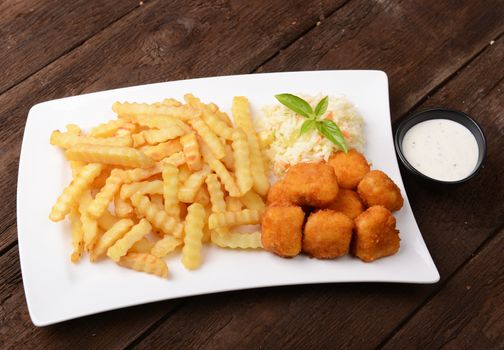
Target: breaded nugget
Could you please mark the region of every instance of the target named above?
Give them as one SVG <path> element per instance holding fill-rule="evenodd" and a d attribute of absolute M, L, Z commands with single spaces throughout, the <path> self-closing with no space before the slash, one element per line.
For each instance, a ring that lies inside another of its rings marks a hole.
<path fill-rule="evenodd" d="M 382 206 L 372 206 L 355 219 L 355 231 L 351 249 L 353 254 L 365 262 L 370 262 L 383 257 L 389 256 L 394 254 L 399 250 L 400 244 L 399 232 L 396 228 L 396 220 L 390 211 Z"/>
<path fill-rule="evenodd" d="M 340 188 L 349 189 L 355 189 L 363 177 L 370 171 L 370 167 L 365 157 L 356 150 L 352 149 L 346 154 L 341 151 L 337 152 L 328 160 L 328 164 L 334 169 Z"/>
<path fill-rule="evenodd" d="M 291 202 L 285 191 L 285 186 L 283 182 L 284 181 L 278 181 L 270 187 L 270 188 L 267 195 L 267 202 L 268 204 L 279 203 L 287 204 Z"/>
<path fill-rule="evenodd" d="M 341 212 L 346 215 L 351 219 L 355 219 L 359 215 L 366 209 L 359 195 L 354 191 L 340 188 L 339 191 L 338 196 L 335 201 L 330 204 L 327 208 L 339 212 Z"/>
<path fill-rule="evenodd" d="M 380 205 L 392 211 L 399 210 L 403 205 L 403 199 L 399 189 L 395 183 L 384 173 L 378 170 L 374 170 L 366 174 L 359 184 L 358 187 L 358 192 L 363 201 L 369 207 L 376 205 Z"/>
<path fill-rule="evenodd" d="M 290 168 L 283 181 L 285 193 L 290 200 L 299 205 L 304 206 L 309 206 L 321 208 L 327 206 L 336 199 L 339 189 L 336 176 L 332 168 L 326 164 L 320 163 L 300 163 Z"/>
<path fill-rule="evenodd" d="M 354 225 L 352 220 L 342 213 L 327 209 L 315 212 L 310 215 L 305 226 L 303 238 L 303 252 L 318 259 L 331 259 L 342 256 L 348 253 L 352 236 L 352 230 Z"/>
<path fill-rule="evenodd" d="M 264 249 L 283 257 L 293 257 L 299 254 L 301 250 L 302 238 L 302 228 L 304 221 L 304 212 L 300 207 L 291 205 L 292 206 L 269 206 L 262 215 L 261 226 L 262 224 L 262 243 Z"/>

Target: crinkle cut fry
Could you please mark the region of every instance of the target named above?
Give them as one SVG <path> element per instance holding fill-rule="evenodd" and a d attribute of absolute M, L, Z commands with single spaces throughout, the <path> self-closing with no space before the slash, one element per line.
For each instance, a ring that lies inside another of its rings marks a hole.
<path fill-rule="evenodd" d="M 50 220 L 55 222 L 63 220 L 67 214 L 69 214 L 72 206 L 75 205 L 84 191 L 89 188 L 94 179 L 99 175 L 103 168 L 103 164 L 93 164 L 95 163 L 86 165 L 79 171 L 77 175 L 67 188 L 66 187 L 54 205 L 49 216 Z"/>

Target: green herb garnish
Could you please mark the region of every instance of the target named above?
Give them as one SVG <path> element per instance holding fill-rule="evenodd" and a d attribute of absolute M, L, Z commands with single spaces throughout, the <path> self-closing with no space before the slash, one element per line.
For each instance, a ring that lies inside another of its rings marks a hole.
<path fill-rule="evenodd" d="M 320 118 L 326 113 L 328 105 L 328 96 L 327 96 L 320 100 L 316 106 L 314 111 L 308 102 L 297 96 L 290 94 L 279 94 L 274 96 L 282 104 L 296 113 L 306 118 L 300 129 L 300 136 L 309 131 L 315 128 L 325 137 L 334 144 L 347 153 L 348 149 L 343 135 L 337 124 L 331 120 Z"/>

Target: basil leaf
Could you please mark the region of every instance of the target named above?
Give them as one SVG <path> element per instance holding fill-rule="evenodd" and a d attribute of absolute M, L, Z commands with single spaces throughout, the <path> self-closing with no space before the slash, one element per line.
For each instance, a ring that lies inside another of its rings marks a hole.
<path fill-rule="evenodd" d="M 339 128 L 336 123 L 331 120 L 324 120 L 317 122 L 317 129 L 329 140 L 337 146 L 347 154 L 348 150 L 345 139 Z"/>
<path fill-rule="evenodd" d="M 275 95 L 276 99 L 282 104 L 298 114 L 307 118 L 313 118 L 314 114 L 313 110 L 309 103 L 303 99 L 297 96 L 290 94 L 281 94 Z"/>
<path fill-rule="evenodd" d="M 319 101 L 315 109 L 315 113 L 317 117 L 319 117 L 323 115 L 327 111 L 328 105 L 328 96 L 325 97 Z"/>
<path fill-rule="evenodd" d="M 300 136 L 311 130 L 315 127 L 317 122 L 314 120 L 310 120 L 310 119 L 304 121 L 300 129 L 300 131 L 299 136 Z"/>

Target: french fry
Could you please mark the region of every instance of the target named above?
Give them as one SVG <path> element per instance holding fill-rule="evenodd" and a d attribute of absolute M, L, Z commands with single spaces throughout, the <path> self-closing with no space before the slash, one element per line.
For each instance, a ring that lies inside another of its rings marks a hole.
<path fill-rule="evenodd" d="M 171 164 L 177 166 L 177 167 L 182 165 L 186 163 L 186 161 L 185 156 L 183 152 L 178 152 L 173 154 L 168 157 L 165 158 L 159 163 L 164 164 Z"/>
<path fill-rule="evenodd" d="M 70 161 L 70 165 L 72 173 L 72 177 L 75 178 L 80 170 L 87 164 L 85 162 L 77 161 Z"/>
<path fill-rule="evenodd" d="M 126 122 L 123 120 L 119 119 L 115 119 L 109 121 L 105 123 L 100 124 L 97 126 L 91 129 L 90 133 L 89 131 L 89 136 L 102 138 L 105 137 L 110 137 L 114 136 L 119 128 L 123 126 Z"/>
<path fill-rule="evenodd" d="M 143 152 L 149 157 L 156 161 L 159 161 L 165 158 L 170 156 L 175 153 L 183 151 L 181 143 L 179 140 L 168 140 L 170 141 L 163 142 L 153 146 L 149 145 L 142 148 L 142 152 Z"/>
<path fill-rule="evenodd" d="M 115 165 L 119 166 L 134 167 L 147 168 L 154 165 L 154 161 L 142 152 L 134 148 L 128 147 L 121 147 L 100 145 L 78 144 L 66 150 L 66 157 L 70 160 L 77 160 L 87 162 L 91 162 Z"/>
<path fill-rule="evenodd" d="M 184 98 L 188 104 L 192 107 L 201 111 L 201 117 L 204 121 L 215 134 L 224 138 L 225 139 L 231 140 L 233 130 L 231 126 L 227 124 L 224 120 L 219 117 L 216 113 L 218 109 L 216 108 L 211 108 L 210 106 L 203 103 L 197 98 L 190 94 L 185 94 Z"/>
<path fill-rule="evenodd" d="M 107 208 L 109 204 L 119 190 L 123 182 L 123 179 L 121 175 L 123 171 L 119 169 L 113 169 L 110 175 L 107 179 L 105 184 L 102 188 L 96 195 L 94 199 L 88 207 L 87 211 L 90 216 L 95 219 L 99 218 Z"/>
<path fill-rule="evenodd" d="M 262 213 L 265 209 L 266 206 L 262 198 L 257 193 L 252 190 L 243 195 L 240 199 L 247 209 L 257 210 Z"/>
<path fill-rule="evenodd" d="M 210 197 L 210 199 L 212 206 L 212 211 L 217 213 L 218 212 L 226 212 L 226 203 L 224 199 L 224 194 L 221 188 L 221 185 L 217 177 L 217 175 L 213 174 L 209 174 L 205 180 Z"/>
<path fill-rule="evenodd" d="M 163 196 L 161 195 L 150 195 L 150 199 L 152 204 L 156 206 L 160 211 L 163 211 L 164 209 Z"/>
<path fill-rule="evenodd" d="M 235 163 L 232 146 L 224 142 L 225 153 L 226 153 L 225 157 L 221 159 L 221 161 L 229 171 L 235 171 Z"/>
<path fill-rule="evenodd" d="M 194 197 L 194 202 L 197 203 L 201 204 L 202 206 L 207 207 L 210 203 L 210 198 L 209 193 L 204 183 L 202 185 L 196 194 L 195 199 Z"/>
<path fill-rule="evenodd" d="M 76 204 L 82 194 L 88 189 L 95 178 L 99 175 L 103 168 L 103 165 L 93 163 L 85 166 L 80 170 L 69 186 L 66 187 L 52 208 L 49 217 L 50 220 L 55 222 L 63 220 L 66 215 L 70 213 L 71 207 Z"/>
<path fill-rule="evenodd" d="M 169 216 L 165 211 L 156 207 L 145 195 L 136 194 L 131 197 L 132 204 L 137 210 L 140 215 L 142 215 L 150 221 L 155 228 L 160 230 L 165 234 L 171 234 L 176 237 L 181 237 L 183 228 L 181 224 L 174 218 Z"/>
<path fill-rule="evenodd" d="M 113 260 L 117 262 L 123 256 L 127 254 L 128 250 L 132 247 L 134 243 L 138 241 L 151 231 L 151 224 L 145 219 L 141 219 L 139 223 L 133 226 L 129 231 L 125 233 L 123 237 L 117 240 L 107 251 L 107 255 Z"/>
<path fill-rule="evenodd" d="M 121 257 L 118 263 L 120 266 L 132 269 L 137 271 L 144 272 L 158 276 L 164 278 L 168 278 L 168 268 L 164 260 L 158 258 L 152 255 L 143 253 L 129 253 L 126 255 Z"/>
<path fill-rule="evenodd" d="M 205 217 L 204 222 L 202 242 L 204 243 L 208 243 L 211 242 L 211 234 L 210 230 L 208 226 L 208 219 L 212 212 L 211 207 L 207 206 L 205 208 Z"/>
<path fill-rule="evenodd" d="M 123 199 L 118 195 L 116 194 L 115 198 L 114 199 L 114 206 L 116 215 L 121 218 L 129 217 L 133 212 L 133 209 L 131 205 L 127 200 Z"/>
<path fill-rule="evenodd" d="M 188 166 L 190 170 L 195 171 L 199 171 L 202 167 L 201 154 L 200 155 L 199 145 L 197 141 L 196 135 L 193 133 L 188 133 L 180 138 L 180 144 L 182 145 L 184 154 Z"/>
<path fill-rule="evenodd" d="M 154 245 L 154 242 L 151 241 L 145 237 L 142 238 L 142 239 L 134 243 L 132 247 L 128 250 L 128 253 L 146 253 L 150 254 L 150 252 Z M 167 237 L 171 237 L 173 236 L 169 236 Z"/>
<path fill-rule="evenodd" d="M 146 142 L 151 145 L 157 144 L 163 142 L 174 139 L 181 136 L 185 134 L 184 130 L 176 125 L 171 126 L 173 127 L 162 129 L 155 129 L 145 130 L 141 132 Z"/>
<path fill-rule="evenodd" d="M 123 103 L 115 102 L 112 107 L 113 111 L 121 117 L 131 115 L 160 116 L 167 116 L 179 119 L 185 121 L 199 117 L 200 112 L 189 106 L 184 105 L 178 106 L 154 105 L 150 105 L 146 103 Z"/>
<path fill-rule="evenodd" d="M 242 207 L 243 205 L 240 199 L 235 197 L 231 197 L 229 196 L 225 198 L 226 206 L 226 210 L 229 211 L 234 212 L 238 212 L 242 210 Z"/>
<path fill-rule="evenodd" d="M 191 174 L 192 173 L 187 164 L 183 164 L 178 168 L 179 170 L 178 175 L 179 183 L 184 183 L 188 179 Z"/>
<path fill-rule="evenodd" d="M 223 248 L 242 249 L 258 249 L 262 248 L 261 233 L 257 231 L 252 233 L 237 233 L 231 232 L 226 228 L 219 228 L 221 229 L 211 230 L 211 241 L 218 246 Z"/>
<path fill-rule="evenodd" d="M 142 146 L 146 144 L 147 142 L 143 133 L 141 132 L 130 135 L 131 136 L 134 149 Z"/>
<path fill-rule="evenodd" d="M 171 252 L 173 251 L 183 243 L 181 239 L 168 235 L 166 235 L 160 240 L 156 242 L 150 251 L 150 255 L 151 254 L 159 258 L 165 257 L 167 255 Z"/>
<path fill-rule="evenodd" d="M 226 154 L 225 151 L 224 146 L 220 139 L 208 126 L 201 118 L 197 118 L 189 121 L 189 123 L 196 131 L 201 138 L 207 145 L 213 154 L 216 159 L 220 159 L 224 158 Z"/>
<path fill-rule="evenodd" d="M 173 165 L 169 164 L 165 164 L 163 167 L 162 177 L 163 175 L 163 188 L 164 204 L 164 208 L 167 214 L 179 220 L 180 218 L 180 210 L 178 204 L 179 203 L 178 196 L 179 178 L 178 180 L 179 171 L 177 167 Z"/>
<path fill-rule="evenodd" d="M 110 175 L 111 173 L 112 168 L 109 166 L 104 166 L 103 170 L 102 171 L 99 176 L 96 177 L 91 185 L 91 188 L 100 190 L 103 186 L 105 186 L 106 181 Z M 77 162 L 75 161 L 70 161 L 73 162 Z"/>
<path fill-rule="evenodd" d="M 107 210 L 105 210 L 105 211 L 102 215 L 97 221 L 98 222 L 98 226 L 105 231 L 109 230 L 119 219 L 113 215 Z"/>
<path fill-rule="evenodd" d="M 205 143 L 200 143 L 203 157 L 209 166 L 216 174 L 219 177 L 225 188 L 231 196 L 238 197 L 241 195 L 239 188 L 235 181 L 233 177 L 226 168 L 212 153 Z"/>
<path fill-rule="evenodd" d="M 259 224 L 260 220 L 260 213 L 256 210 L 244 209 L 237 212 L 232 212 L 228 211 L 220 213 L 212 213 L 209 218 L 209 228 L 212 230 L 218 227 L 225 227 L 243 225 L 250 225 Z"/>
<path fill-rule="evenodd" d="M 138 182 L 149 178 L 155 175 L 160 173 L 162 169 L 162 164 L 157 163 L 155 166 L 147 169 L 138 168 L 126 170 L 121 173 L 122 178 L 124 183 L 129 183 Z"/>
<path fill-rule="evenodd" d="M 247 136 L 243 130 L 238 129 L 233 132 L 232 140 L 233 138 L 232 148 L 233 146 L 235 165 L 235 171 L 237 183 L 241 193 L 244 194 L 248 192 L 252 188 L 254 180 L 252 176 L 251 170 L 251 166 L 249 150 L 249 146 L 247 140 Z"/>
<path fill-rule="evenodd" d="M 203 169 L 190 175 L 189 177 L 179 189 L 178 192 L 178 199 L 180 202 L 191 203 L 193 202 L 196 195 L 205 181 L 206 177 L 209 173 L 209 168 L 203 168 Z"/>
<path fill-rule="evenodd" d="M 72 243 L 73 251 L 71 255 L 71 261 L 75 263 L 79 261 L 82 255 L 84 246 L 84 242 L 83 238 L 84 234 L 82 226 L 82 223 L 80 219 L 80 215 L 77 207 L 75 205 L 70 212 L 70 222 L 72 237 Z"/>
<path fill-rule="evenodd" d="M 188 212 L 185 224 L 185 228 L 184 245 L 182 249 L 182 264 L 188 269 L 195 269 L 199 267 L 201 263 L 201 255 L 203 231 L 205 216 L 205 208 L 196 202 L 188 207 Z"/>
<path fill-rule="evenodd" d="M 87 211 L 93 199 L 89 190 L 82 194 L 79 201 L 79 209 L 80 217 L 82 225 L 83 233 L 83 238 L 85 250 L 88 252 L 92 251 L 100 233 L 97 220 L 96 220 L 89 215 Z"/>
<path fill-rule="evenodd" d="M 179 101 L 173 98 L 165 98 L 164 100 L 163 98 L 162 104 L 168 106 L 173 106 L 177 107 L 182 105 L 183 104 Z"/>
<path fill-rule="evenodd" d="M 159 180 L 150 181 L 136 182 L 130 184 L 126 184 L 122 185 L 120 192 L 120 197 L 124 200 L 126 200 L 134 195 L 138 193 L 143 195 L 148 194 L 163 194 L 163 181 Z"/>
<path fill-rule="evenodd" d="M 90 260 L 94 262 L 103 257 L 111 246 L 115 244 L 115 242 L 124 236 L 126 232 L 128 232 L 134 224 L 133 220 L 129 219 L 121 219 L 113 224 L 98 240 L 94 248 L 91 252 L 90 256 Z"/>
<path fill-rule="evenodd" d="M 234 97 L 232 105 L 232 111 L 236 126 L 242 128 L 246 133 L 248 138 L 250 150 L 250 157 L 252 173 L 254 180 L 253 188 L 260 195 L 265 196 L 269 189 L 269 182 L 264 165 L 257 135 L 254 128 L 250 114 L 249 103 L 246 97 Z"/>
<path fill-rule="evenodd" d="M 142 127 L 145 127 L 153 129 L 163 129 L 170 128 L 176 126 L 182 129 L 186 133 L 193 131 L 186 123 L 179 119 L 171 117 L 158 115 L 159 116 L 141 116 L 131 117 L 134 122 Z"/>
<path fill-rule="evenodd" d="M 68 124 L 67 126 L 66 124 L 67 133 L 70 134 L 77 135 L 77 136 L 81 135 L 82 132 L 80 127 L 78 125 L 74 124 Z"/>
<path fill-rule="evenodd" d="M 89 136 L 82 136 L 69 133 L 62 133 L 56 129 L 51 135 L 50 140 L 50 144 L 60 147 L 64 149 L 68 149 L 78 144 L 99 145 L 110 146 L 123 147 L 127 147 L 132 145 L 132 141 L 131 137 L 127 135 L 105 138 L 101 138 Z"/>

